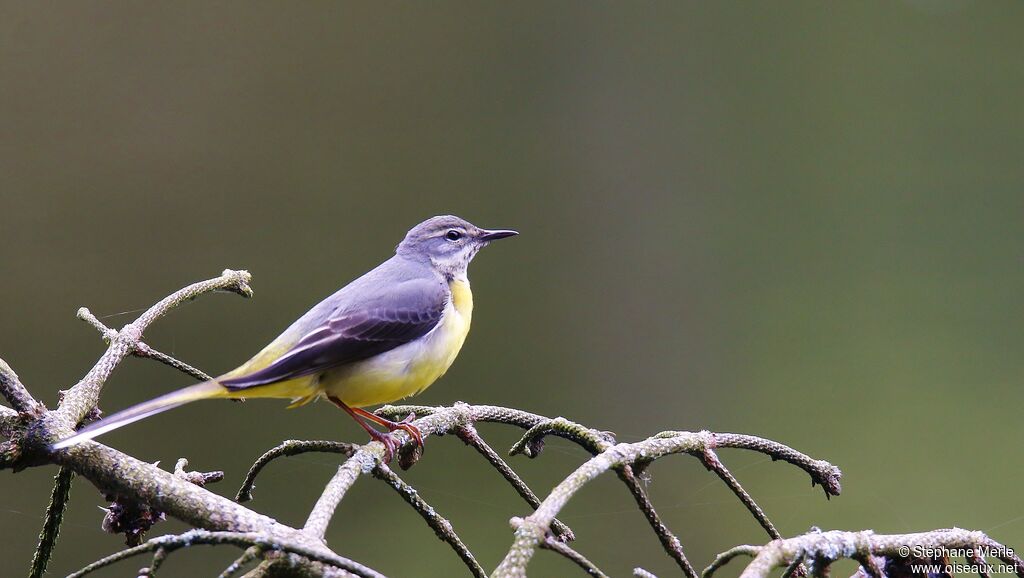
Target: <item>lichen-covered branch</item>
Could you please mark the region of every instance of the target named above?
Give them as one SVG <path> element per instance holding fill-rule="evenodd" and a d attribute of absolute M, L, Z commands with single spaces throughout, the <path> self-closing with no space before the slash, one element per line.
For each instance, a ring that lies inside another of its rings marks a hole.
<path fill-rule="evenodd" d="M 192 530 L 179 535 L 170 535 L 154 538 L 138 546 L 124 550 L 103 558 L 71 574 L 67 578 L 78 578 L 120 561 L 149 552 L 162 552 L 161 559 L 174 551 L 195 545 L 230 545 L 247 549 L 254 546 L 264 550 L 270 550 L 299 555 L 310 560 L 339 568 L 362 578 L 384 578 L 381 574 L 365 566 L 322 549 L 317 549 L 302 545 L 278 543 L 259 533 L 223 532 L 213 532 L 201 530 Z"/>
<path fill-rule="evenodd" d="M 350 458 L 343 463 L 330 481 L 312 509 L 303 528 L 304 532 L 323 537 L 338 505 L 361 474 L 372 472 L 377 465 L 384 462 L 386 450 L 381 442 L 374 441 L 360 447 Z M 453 431 L 471 421 L 470 405 L 458 403 L 451 407 L 439 408 L 418 408 L 417 414 L 422 416 L 413 421 L 412 425 L 418 428 L 424 439 L 432 435 L 442 435 Z M 396 438 L 399 456 L 412 439 L 405 431 L 396 431 L 391 434 Z M 389 405 L 382 410 L 394 410 Z"/>
<path fill-rule="evenodd" d="M 676 563 L 688 578 L 697 578 L 697 573 L 686 556 L 681 543 L 677 536 L 669 530 L 654 507 L 642 485 L 635 474 L 633 466 L 623 466 L 616 469 L 616 473 L 624 483 L 661 543 L 663 548 Z"/>
<path fill-rule="evenodd" d="M 19 418 L 19 414 L 16 410 L 0 405 L 0 434 L 4 437 L 11 437 L 14 428 Z"/>
<path fill-rule="evenodd" d="M 68 501 L 74 473 L 71 469 L 63 467 L 58 470 L 51 495 L 51 499 L 45 514 L 43 527 L 40 533 L 39 542 L 32 560 L 29 574 L 30 578 L 41 578 L 45 572 L 53 551 L 58 536 L 64 513 Z"/>
<path fill-rule="evenodd" d="M 72 472 L 88 479 L 105 494 L 141 504 L 154 511 L 165 512 L 197 527 L 209 530 L 251 534 L 271 544 L 278 550 L 314 553 L 309 559 L 331 560 L 340 557 L 325 546 L 320 540 L 205 490 L 200 486 L 223 475 L 216 472 L 204 474 L 184 471 L 185 462 L 180 461 L 175 475 L 98 443 L 90 441 L 57 451 L 50 451 L 50 444 L 72 433 L 77 424 L 94 411 L 104 384 L 118 364 L 131 354 L 155 358 L 197 377 L 202 373 L 141 343 L 142 332 L 154 321 L 181 303 L 211 291 L 228 291 L 250 296 L 249 273 L 227 270 L 219 277 L 191 285 L 166 297 L 119 331 L 108 329 L 86 310 L 80 311 L 80 316 L 101 331 L 109 342 L 107 349 L 86 376 L 64 394 L 57 409 L 48 412 L 40 404 L 39 411 L 23 412 L 0 406 L 0 431 L 7 439 L 0 450 L 0 467 L 21 468 L 49 464 L 61 465 L 62 478 L 70 481 Z M 56 534 L 58 500 L 51 504 L 36 563 L 37 568 L 42 567 L 51 537 Z M 12 404 L 24 407 L 26 398 L 16 390 L 24 387 L 4 362 L 0 367 L 6 383 L 0 393 L 12 392 Z M 59 482 L 54 494 L 65 494 L 67 485 Z M 166 553 L 165 548 L 153 563 L 158 565 Z"/>
<path fill-rule="evenodd" d="M 606 574 L 591 561 L 564 542 L 552 536 L 547 536 L 540 544 L 541 548 L 553 551 L 559 554 L 575 564 L 587 574 L 596 578 L 609 578 Z"/>
<path fill-rule="evenodd" d="M 252 492 L 255 487 L 255 480 L 264 467 L 277 458 L 297 455 L 310 452 L 317 452 L 336 453 L 351 456 L 359 446 L 351 443 L 319 440 L 288 440 L 267 451 L 255 461 L 246 475 L 236 495 L 236 501 L 245 502 L 252 499 Z"/>
<path fill-rule="evenodd" d="M 734 447 L 764 452 L 798 465 L 810 473 L 814 482 L 820 483 L 828 490 L 839 491 L 839 470 L 830 464 L 812 459 L 790 448 L 751 436 L 736 434 L 716 434 L 704 432 L 665 432 L 638 443 L 620 443 L 606 447 L 572 473 L 551 492 L 534 514 L 520 521 L 517 525 L 513 544 L 505 558 L 493 574 L 491 578 L 520 578 L 526 576 L 526 566 L 549 530 L 551 522 L 568 501 L 583 487 L 599 475 L 609 470 L 639 463 L 646 464 L 666 455 L 682 453 L 704 456 L 709 449 L 720 447 Z M 541 429 L 563 432 L 569 430 L 574 436 L 580 434 L 579 428 L 553 419 Z M 531 447 L 531 442 L 526 442 L 521 447 Z M 595 448 L 600 449 L 601 443 L 595 442 Z M 534 439 L 539 439 L 542 433 L 534 435 Z"/>
<path fill-rule="evenodd" d="M 18 376 L 14 371 L 4 360 L 0 359 L 0 393 L 11 405 L 15 412 L 30 414 L 37 414 L 47 409 L 31 395 Z"/>
<path fill-rule="evenodd" d="M 361 474 L 371 472 L 377 464 L 383 461 L 384 451 L 383 445 L 373 441 L 380 447 L 377 455 L 365 446 L 359 450 L 341 465 L 336 473 L 328 483 L 312 509 L 302 529 L 305 533 L 321 538 L 325 536 L 329 524 L 338 505 Z"/>
<path fill-rule="evenodd" d="M 200 529 L 181 535 L 156 538 L 98 561 L 83 570 L 80 575 L 134 555 L 151 552 L 154 557 L 146 573 L 152 575 L 172 552 L 193 544 L 227 544 L 245 548 L 244 554 L 223 573 L 230 577 L 251 561 L 262 560 L 251 576 L 380 576 L 376 572 L 333 552 L 322 542 L 335 510 L 361 475 L 370 473 L 388 483 L 419 513 L 440 538 L 448 543 L 477 578 L 485 576 L 482 568 L 448 521 L 439 515 L 384 463 L 386 450 L 380 442 L 357 445 L 340 442 L 286 442 L 262 455 L 252 466 L 238 493 L 238 501 L 251 499 L 254 481 L 263 467 L 278 457 L 310 451 L 328 451 L 349 456 L 325 487 L 301 529 L 293 528 L 203 489 L 204 484 L 223 478 L 222 472 L 190 472 L 183 458 L 171 473 L 92 441 L 51 452 L 50 444 L 72 433 L 81 421 L 95 417 L 100 394 L 111 373 L 129 355 L 157 360 L 203 381 L 209 375 L 146 344 L 141 337 L 150 324 L 181 303 L 214 290 L 250 295 L 248 272 L 227 270 L 219 277 L 191 285 L 168 296 L 118 331 L 107 326 L 82 307 L 78 316 L 97 329 L 109 345 L 90 371 L 63 395 L 57 409 L 50 411 L 34 400 L 12 369 L 0 361 L 0 391 L 14 408 L 0 407 L 0 433 L 8 438 L 0 449 L 0 467 L 21 468 L 54 463 L 62 467 L 32 572 L 41 573 L 56 534 L 65 497 L 73 474 L 82 475 L 118 503 L 134 503 L 151 511 L 173 516 Z M 516 542 L 495 576 L 521 576 L 536 547 L 556 551 L 593 576 L 604 576 L 591 561 L 563 543 L 573 538 L 571 530 L 555 518 L 560 508 L 589 480 L 610 468 L 618 473 L 664 546 L 690 578 L 696 577 L 676 537 L 665 527 L 636 477 L 640 470 L 656 458 L 673 453 L 692 453 L 722 478 L 772 535 L 777 535 L 766 516 L 717 458 L 714 448 L 731 447 L 756 450 L 800 466 L 831 495 L 839 493 L 839 469 L 776 443 L 751 436 L 702 432 L 666 432 L 638 444 L 618 444 L 613 435 L 558 417 L 553 419 L 512 408 L 457 403 L 449 407 L 382 407 L 377 413 L 399 418 L 414 412 L 418 417 L 412 423 L 426 437 L 455 433 L 489 462 L 535 511 L 518 525 Z M 542 450 L 545 436 L 554 435 L 573 441 L 595 455 L 542 501 L 516 473 L 476 432 L 475 423 L 502 423 L 527 430 L 509 453 L 536 457 Z M 394 432 L 401 466 L 406 469 L 421 457 L 406 432 Z"/>
<path fill-rule="evenodd" d="M 460 439 L 479 453 L 499 472 L 528 504 L 535 509 L 540 505 L 540 500 L 526 483 L 491 446 L 482 439 L 472 424 L 467 424 L 456 432 Z M 574 541 L 575 537 L 571 529 L 556 518 L 552 523 L 552 531 L 558 539 L 564 542 Z"/>
<path fill-rule="evenodd" d="M 152 359 L 178 370 L 200 381 L 206 381 L 212 379 L 210 375 L 188 364 L 157 350 L 140 340 L 136 342 L 131 354 L 137 357 Z M 96 329 L 108 344 L 117 337 L 118 332 L 102 323 L 88 308 L 83 307 L 78 310 L 78 317 Z"/>
<path fill-rule="evenodd" d="M 751 450 L 771 457 L 773 461 L 784 461 L 801 469 L 810 475 L 812 485 L 820 485 L 823 489 L 827 498 L 841 494 L 841 472 L 839 468 L 823 460 L 817 460 L 783 444 L 753 435 L 730 433 L 715 433 L 713 447 Z M 678 432 L 666 432 L 661 435 L 672 435 Z"/>
<path fill-rule="evenodd" d="M 249 284 L 251 277 L 247 271 L 225 270 L 219 277 L 195 283 L 173 293 L 152 306 L 134 321 L 126 325 L 111 338 L 107 350 L 89 372 L 78 383 L 65 393 L 59 408 L 52 415 L 54 419 L 60 421 L 66 430 L 71 430 L 97 405 L 102 388 L 112 372 L 123 359 L 134 351 L 146 328 L 155 321 L 177 306 L 203 294 L 218 291 L 230 291 L 249 298 L 253 294 Z"/>
<path fill-rule="evenodd" d="M 373 475 L 385 482 L 391 487 L 411 506 L 417 511 L 439 538 L 449 544 L 459 557 L 465 564 L 475 578 L 487 578 L 485 571 L 454 530 L 450 522 L 439 514 L 420 496 L 418 491 L 408 484 L 393 472 L 387 465 L 380 462 L 373 471 Z"/>
<path fill-rule="evenodd" d="M 802 560 L 806 561 L 815 575 L 824 575 L 832 563 L 843 558 L 852 559 L 861 563 L 860 573 L 867 576 L 911 575 L 911 564 L 937 564 L 943 568 L 947 563 L 946 554 L 953 556 L 964 555 L 968 562 L 977 564 L 976 571 L 980 574 L 990 573 L 984 559 L 986 555 L 998 559 L 1017 576 L 1024 578 L 1024 562 L 1010 549 L 980 532 L 954 528 L 918 533 L 890 535 L 877 534 L 872 531 L 851 532 L 845 531 L 814 531 L 797 537 L 773 541 L 763 546 L 739 546 L 719 555 L 704 573 L 704 578 L 712 578 L 715 571 L 736 556 L 747 555 L 755 557 L 741 573 L 741 578 L 765 578 L 776 568 L 793 567 Z M 919 569 L 916 574 L 928 573 Z"/>
<path fill-rule="evenodd" d="M 761 546 L 745 545 L 739 545 L 717 555 L 712 562 L 702 573 L 702 578 L 711 578 L 715 572 L 735 558 L 741 556 L 756 557 L 760 551 Z"/>
<path fill-rule="evenodd" d="M 218 578 L 232 578 L 245 567 L 249 564 L 259 559 L 264 554 L 264 550 L 259 546 L 252 546 L 248 548 L 219 575 Z"/>
<path fill-rule="evenodd" d="M 740 500 L 771 538 L 778 539 L 782 537 L 765 513 L 738 481 L 720 460 L 712 448 L 708 446 L 700 457 L 707 469 L 715 473 Z"/>
<path fill-rule="evenodd" d="M 577 443 L 595 455 L 603 451 L 615 443 L 614 437 L 608 432 L 602 432 L 571 421 L 561 417 L 550 419 L 543 419 L 530 427 L 520 440 L 515 443 L 509 451 L 510 455 L 522 454 L 532 458 L 540 454 L 544 444 L 543 438 L 548 435 L 554 435 L 568 439 Z"/>

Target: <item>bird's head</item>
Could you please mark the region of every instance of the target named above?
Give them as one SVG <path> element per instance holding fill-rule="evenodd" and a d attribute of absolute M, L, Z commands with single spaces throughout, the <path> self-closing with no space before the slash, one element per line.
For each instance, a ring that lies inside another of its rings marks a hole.
<path fill-rule="evenodd" d="M 515 230 L 494 230 L 482 229 L 457 216 L 447 215 L 433 217 L 413 227 L 396 249 L 396 253 L 404 257 L 427 261 L 448 278 L 464 275 L 469 263 L 480 249 L 495 240 L 516 235 Z"/>

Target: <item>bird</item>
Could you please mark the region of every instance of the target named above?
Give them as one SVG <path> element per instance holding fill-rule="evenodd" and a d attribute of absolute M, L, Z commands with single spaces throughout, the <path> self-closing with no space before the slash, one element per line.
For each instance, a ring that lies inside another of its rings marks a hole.
<path fill-rule="evenodd" d="M 474 301 L 466 270 L 480 249 L 497 240 L 519 234 L 510 229 L 482 229 L 453 214 L 431 217 L 410 229 L 390 258 L 312 307 L 247 362 L 220 376 L 137 404 L 90 424 L 52 445 L 51 450 L 60 450 L 162 412 L 202 399 L 282 398 L 291 400 L 290 409 L 324 397 L 350 415 L 373 439 L 385 445 L 385 461 L 389 461 L 398 445 L 391 432 L 403 429 L 421 449 L 422 435 L 409 418 L 392 422 L 362 408 L 389 403 L 423 392 L 446 372 L 460 352 L 470 328 Z M 383 427 L 385 432 L 378 431 L 368 421 Z"/>

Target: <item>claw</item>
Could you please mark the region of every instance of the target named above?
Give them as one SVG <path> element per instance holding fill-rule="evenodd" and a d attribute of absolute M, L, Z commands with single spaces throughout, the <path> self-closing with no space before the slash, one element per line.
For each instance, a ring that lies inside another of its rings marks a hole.
<path fill-rule="evenodd" d="M 386 425 L 389 431 L 401 430 L 406 432 L 420 448 L 425 449 L 421 431 L 415 426 L 411 424 L 415 418 L 415 414 L 411 414 L 399 422 L 393 422 L 390 426 Z"/>
<path fill-rule="evenodd" d="M 383 433 L 370 429 L 367 431 L 370 432 L 371 440 L 379 442 L 385 447 L 385 455 L 383 460 L 385 464 L 390 463 L 394 456 L 397 446 L 397 441 L 391 433 Z"/>
<path fill-rule="evenodd" d="M 402 420 L 397 422 L 386 419 L 359 408 L 352 408 L 343 403 L 339 398 L 329 397 L 330 401 L 351 415 L 369 435 L 372 440 L 383 444 L 386 452 L 384 462 L 389 463 L 398 447 L 398 442 L 391 433 L 397 430 L 401 430 L 407 433 L 421 450 L 425 450 L 422 434 L 418 428 L 412 424 L 415 418 L 415 414 L 411 414 Z M 363 419 L 379 424 L 387 429 L 387 433 L 380 432 L 368 425 Z"/>

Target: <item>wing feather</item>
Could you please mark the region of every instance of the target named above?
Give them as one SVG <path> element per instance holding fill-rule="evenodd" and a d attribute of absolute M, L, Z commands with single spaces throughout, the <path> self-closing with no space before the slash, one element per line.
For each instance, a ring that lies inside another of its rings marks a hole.
<path fill-rule="evenodd" d="M 419 338 L 431 331 L 439 322 L 450 297 L 446 286 L 442 281 L 431 279 L 413 279 L 393 284 L 390 290 L 358 299 L 347 298 L 346 303 L 339 304 L 327 318 L 305 331 L 295 344 L 266 367 L 248 374 L 219 380 L 221 384 L 233 390 L 245 389 L 318 373 L 335 367 L 369 358 Z"/>

